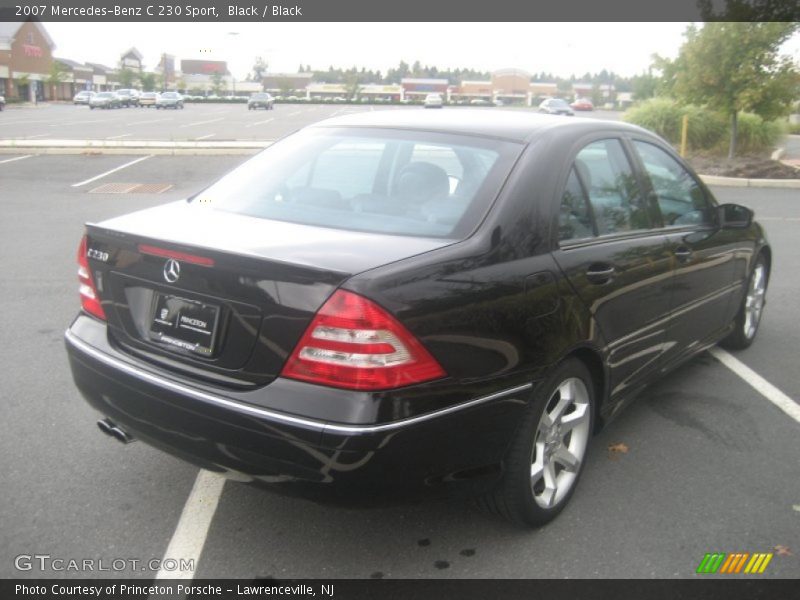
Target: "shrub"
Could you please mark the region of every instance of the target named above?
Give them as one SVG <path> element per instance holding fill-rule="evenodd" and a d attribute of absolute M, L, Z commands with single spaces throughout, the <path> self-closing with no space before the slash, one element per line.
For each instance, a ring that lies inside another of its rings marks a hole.
<path fill-rule="evenodd" d="M 711 148 L 728 138 L 729 130 L 724 118 L 721 114 L 708 109 L 691 105 L 682 107 L 682 113 L 688 115 L 687 140 L 689 148 L 696 150 Z M 675 143 L 680 144 L 680 132 Z"/>
<path fill-rule="evenodd" d="M 719 113 L 708 108 L 691 105 L 682 106 L 667 98 L 652 98 L 630 109 L 624 115 L 624 120 L 654 131 L 675 146 L 680 144 L 682 121 L 683 115 L 688 115 L 687 143 L 691 150 L 711 150 L 721 153 L 726 153 L 730 134 L 730 124 L 728 119 Z M 765 121 L 759 116 L 748 113 L 740 113 L 738 120 L 737 154 L 759 152 L 774 146 L 783 132 L 784 127 L 776 121 Z"/>
<path fill-rule="evenodd" d="M 753 153 L 774 147 L 784 132 L 781 124 L 775 121 L 764 121 L 760 116 L 749 113 L 740 113 L 738 119 L 737 154 Z"/>
<path fill-rule="evenodd" d="M 652 98 L 630 108 L 623 115 L 624 120 L 650 130 L 673 143 L 680 140 L 680 132 L 682 111 L 675 101 L 665 98 Z"/>

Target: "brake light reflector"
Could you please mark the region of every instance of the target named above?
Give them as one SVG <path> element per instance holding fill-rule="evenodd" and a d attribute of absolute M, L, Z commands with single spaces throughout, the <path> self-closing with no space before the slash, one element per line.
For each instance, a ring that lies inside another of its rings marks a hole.
<path fill-rule="evenodd" d="M 80 243 L 78 251 L 78 275 L 80 284 L 79 291 L 82 308 L 90 314 L 102 320 L 106 320 L 106 316 L 103 308 L 100 302 L 88 263 L 87 250 L 87 236 L 84 235 Z"/>
<path fill-rule="evenodd" d="M 445 371 L 412 334 L 390 314 L 373 302 L 352 292 L 337 290 L 317 313 L 283 368 L 281 376 L 328 386 L 357 390 L 380 390 L 396 388 L 444 377 Z"/>
<path fill-rule="evenodd" d="M 139 244 L 138 249 L 140 253 L 167 258 L 172 258 L 180 261 L 208 267 L 212 267 L 215 263 L 212 258 L 205 257 L 187 253 L 144 244 Z"/>

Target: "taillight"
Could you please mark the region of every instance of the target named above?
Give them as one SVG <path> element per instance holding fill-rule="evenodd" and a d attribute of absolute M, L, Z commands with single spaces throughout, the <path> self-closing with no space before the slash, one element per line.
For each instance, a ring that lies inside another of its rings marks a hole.
<path fill-rule="evenodd" d="M 328 386 L 358 390 L 382 390 L 406 386 L 446 376 L 443 369 L 414 336 L 388 312 L 366 298 L 348 291 L 338 290 L 328 300 L 316 315 L 285 365 L 281 376 Z"/>
<path fill-rule="evenodd" d="M 107 319 L 103 308 L 100 302 L 89 267 L 87 253 L 87 237 L 85 234 L 80 243 L 78 251 L 78 265 L 79 263 L 78 275 L 80 284 L 79 291 L 82 307 L 88 313 L 103 320 Z"/>

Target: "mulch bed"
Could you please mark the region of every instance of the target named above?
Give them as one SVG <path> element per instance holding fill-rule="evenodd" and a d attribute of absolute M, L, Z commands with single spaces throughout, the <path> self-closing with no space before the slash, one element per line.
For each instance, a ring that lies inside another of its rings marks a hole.
<path fill-rule="evenodd" d="M 729 177 L 760 179 L 800 179 L 800 169 L 785 164 L 763 156 L 742 156 L 729 159 L 724 157 L 701 155 L 689 156 L 688 161 L 697 172 L 702 174 Z"/>

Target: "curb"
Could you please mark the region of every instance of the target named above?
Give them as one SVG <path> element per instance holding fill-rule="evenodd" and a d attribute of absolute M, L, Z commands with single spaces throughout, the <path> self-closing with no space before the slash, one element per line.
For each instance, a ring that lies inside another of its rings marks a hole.
<path fill-rule="evenodd" d="M 253 154 L 271 145 L 273 140 L 233 141 L 146 141 L 124 140 L 13 140 L 0 140 L 0 154 L 27 152 L 38 154 L 127 154 L 132 155 L 145 154 L 168 155 L 208 155 Z M 800 179 L 748 179 L 716 176 L 699 174 L 700 178 L 708 185 L 731 187 L 755 187 L 800 189 Z"/>
<path fill-rule="evenodd" d="M 233 141 L 146 141 L 124 140 L 17 140 L 0 140 L 0 154 L 24 152 L 38 154 L 128 154 L 132 155 L 145 154 L 170 155 L 204 155 L 253 154 L 273 144 L 273 140 Z"/>
<path fill-rule="evenodd" d="M 800 189 L 800 179 L 750 179 L 725 177 L 699 174 L 702 181 L 708 185 L 728 187 L 752 187 L 775 188 L 781 188 Z"/>

